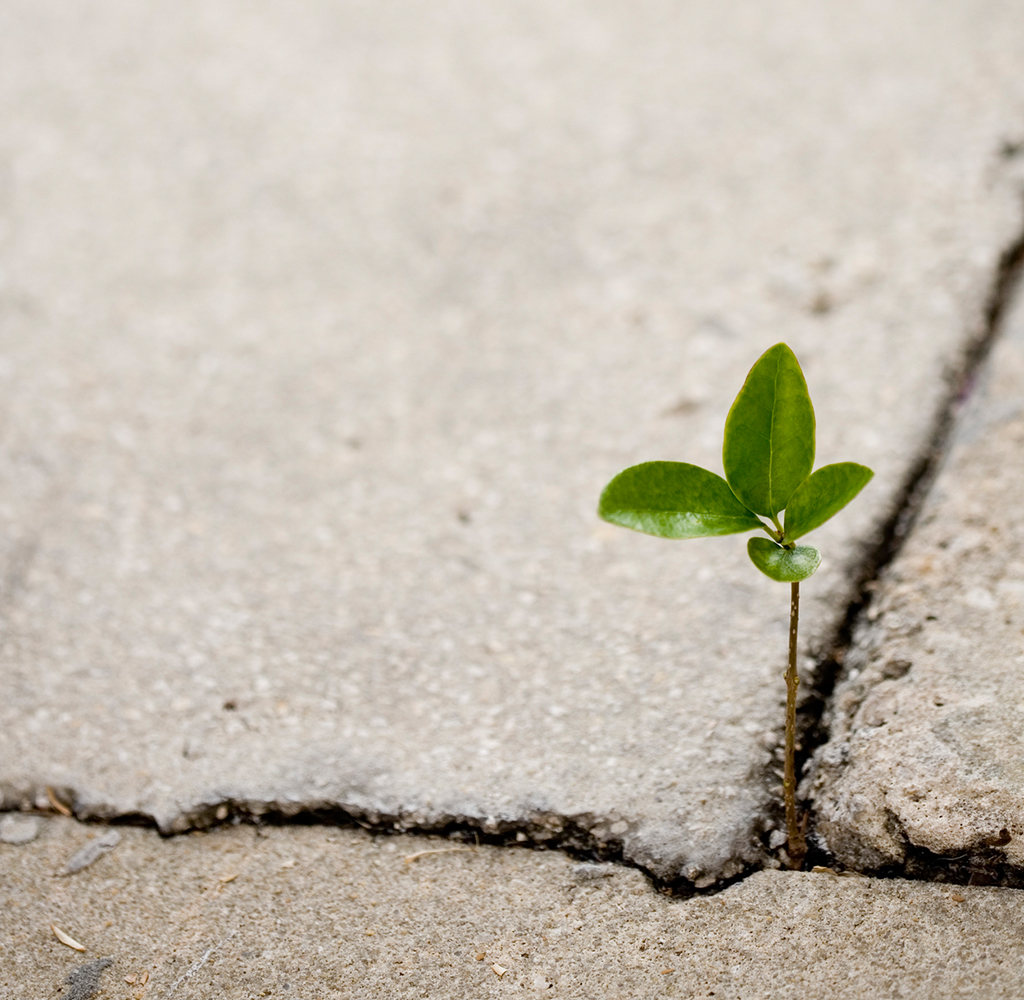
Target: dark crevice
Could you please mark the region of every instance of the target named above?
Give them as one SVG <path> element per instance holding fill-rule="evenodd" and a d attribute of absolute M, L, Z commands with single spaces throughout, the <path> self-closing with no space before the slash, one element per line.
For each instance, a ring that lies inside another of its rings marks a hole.
<path fill-rule="evenodd" d="M 887 822 L 896 838 L 901 843 L 904 856 L 903 862 L 875 866 L 866 865 L 850 870 L 850 873 L 877 879 L 906 879 L 965 886 L 991 886 L 1005 888 L 1024 889 L 1024 870 L 1007 862 L 1006 854 L 991 842 L 979 842 L 968 849 L 952 855 L 940 855 L 912 843 L 902 823 L 894 813 L 887 812 Z M 842 874 L 831 856 L 812 843 L 808 854 L 807 867 L 822 866 Z"/>
<path fill-rule="evenodd" d="M 1008 864 L 1005 854 L 996 847 L 1009 842 L 1010 837 L 1007 830 L 1000 831 L 1005 836 L 995 841 L 981 841 L 954 855 L 940 855 L 912 843 L 903 823 L 893 811 L 887 809 L 887 821 L 897 840 L 902 844 L 905 858 L 903 863 L 864 869 L 876 878 L 915 878 L 919 880 L 972 886 L 979 885 L 1018 888 L 1024 887 L 1024 870 Z"/>
<path fill-rule="evenodd" d="M 997 849 L 984 845 L 958 856 L 941 856 L 921 847 L 908 844 L 906 862 L 899 868 L 870 873 L 882 877 L 888 876 L 971 886 L 994 886 L 1007 888 L 1024 889 L 1024 870 L 1008 863 L 1005 854 Z"/>
<path fill-rule="evenodd" d="M 762 866 L 750 864 L 733 876 L 701 889 L 685 878 L 659 878 L 639 864 L 624 857 L 622 841 L 599 842 L 590 831 L 592 817 L 574 820 L 551 814 L 539 814 L 522 820 L 486 821 L 468 817 L 442 817 L 423 825 L 412 824 L 404 815 L 352 810 L 327 804 L 316 807 L 297 808 L 292 804 L 283 809 L 267 803 L 254 804 L 238 800 L 225 800 L 190 812 L 182 821 L 180 830 L 162 836 L 173 837 L 205 832 L 226 826 L 251 825 L 258 831 L 265 827 L 316 826 L 362 830 L 375 837 L 409 835 L 459 843 L 539 850 L 559 850 L 579 862 L 612 863 L 640 870 L 658 893 L 679 898 L 712 895 L 747 877 Z M 81 812 L 74 808 L 75 794 L 65 787 L 60 796 L 61 810 L 29 810 L 45 816 L 65 815 L 83 823 L 108 826 L 130 826 L 160 830 L 155 817 L 144 812 L 114 813 L 92 810 Z"/>
<path fill-rule="evenodd" d="M 358 827 L 376 836 L 417 835 L 469 844 L 540 850 L 559 850 L 580 862 L 613 863 L 640 870 L 655 889 L 665 895 L 688 898 L 697 895 L 713 894 L 746 876 L 746 872 L 704 889 L 697 889 L 686 878 L 662 879 L 654 876 L 642 866 L 624 857 L 621 842 L 598 843 L 586 825 L 560 817 L 538 817 L 533 821 L 503 821 L 484 830 L 471 819 L 449 819 L 423 827 L 411 826 L 400 816 L 377 815 L 370 818 L 334 808 L 309 809 L 293 815 L 273 811 L 257 816 L 240 809 L 234 816 L 233 822 L 251 822 L 263 826 L 308 825 Z M 556 831 L 549 826 L 553 819 L 561 827 Z"/>
<path fill-rule="evenodd" d="M 192 815 L 190 828 L 169 836 L 181 836 L 211 831 L 224 826 L 250 825 L 257 831 L 267 827 L 312 826 L 361 830 L 373 837 L 412 835 L 442 842 L 535 850 L 559 850 L 580 863 L 612 863 L 640 870 L 655 891 L 680 900 L 714 895 L 763 869 L 763 865 L 747 865 L 742 872 L 700 889 L 684 878 L 665 879 L 654 876 L 640 865 L 623 857 L 622 843 L 597 844 L 586 826 L 558 819 L 564 825 L 557 831 L 550 829 L 551 816 L 536 817 L 534 823 L 507 821 L 485 831 L 473 820 L 452 818 L 422 827 L 409 825 L 402 816 L 376 813 L 369 815 L 334 807 L 313 808 L 296 811 L 279 809 L 257 810 L 244 802 L 226 801 Z M 903 837 L 907 857 L 904 864 L 862 869 L 856 873 L 880 879 L 913 879 L 965 886 L 994 886 L 1024 889 L 1024 871 L 1007 864 L 1004 853 L 986 844 L 956 856 L 940 856 L 910 843 Z M 156 819 L 143 812 L 103 817 L 92 816 L 78 821 L 114 826 L 135 826 L 157 830 Z M 842 874 L 834 859 L 811 844 L 804 870 L 820 866 Z"/>

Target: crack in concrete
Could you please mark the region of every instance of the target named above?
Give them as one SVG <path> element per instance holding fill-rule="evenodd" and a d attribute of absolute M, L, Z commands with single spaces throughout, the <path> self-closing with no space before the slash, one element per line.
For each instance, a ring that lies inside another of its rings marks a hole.
<path fill-rule="evenodd" d="M 614 863 L 639 870 L 663 894 L 683 898 L 716 893 L 762 868 L 763 864 L 737 863 L 735 873 L 708 885 L 697 885 L 683 876 L 671 879 L 659 877 L 640 864 L 624 856 L 623 838 L 612 837 L 599 841 L 591 831 L 599 819 L 594 813 L 568 816 L 545 812 L 514 820 L 497 820 L 465 815 L 440 815 L 425 823 L 411 821 L 407 814 L 367 810 L 331 802 L 311 803 L 260 801 L 233 798 L 209 803 L 181 814 L 172 833 L 162 830 L 155 816 L 144 812 L 121 813 L 95 808 L 81 809 L 74 790 L 62 785 L 59 795 L 60 803 L 80 822 L 152 828 L 169 837 L 228 824 L 248 824 L 259 827 L 299 825 L 360 828 L 375 836 L 416 835 L 469 844 L 561 851 L 582 862 Z M 32 809 L 32 802 L 42 800 L 33 789 L 22 788 L 15 798 L 8 787 L 6 799 L 0 799 L 7 808 Z"/>

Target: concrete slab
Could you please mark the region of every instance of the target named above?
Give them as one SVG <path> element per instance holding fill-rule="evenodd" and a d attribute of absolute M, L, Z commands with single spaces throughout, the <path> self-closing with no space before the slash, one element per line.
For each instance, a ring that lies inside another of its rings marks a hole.
<path fill-rule="evenodd" d="M 819 834 L 845 863 L 863 867 L 906 864 L 919 871 L 956 868 L 974 872 L 976 878 L 1024 883 L 1024 743 L 1021 736 L 1024 705 L 1024 524 L 1019 500 L 1024 493 L 1024 302 L 1018 299 L 972 398 L 946 465 L 903 552 L 886 576 L 848 657 L 848 675 L 837 690 L 831 723 L 832 740 L 818 754 L 814 791 Z"/>
<path fill-rule="evenodd" d="M 58 818 L 49 821 L 37 842 L 19 848 L 0 845 L 0 986 L 9 996 L 49 996 L 72 971 L 108 957 L 113 962 L 100 972 L 101 997 L 166 998 L 289 996 L 308 998 L 557 996 L 574 998 L 721 997 L 789 998 L 795 989 L 828 998 L 1014 998 L 1024 989 L 1024 944 L 1013 930 L 1024 918 L 1024 892 L 805 873 L 761 872 L 715 896 L 678 900 L 658 894 L 637 869 L 578 863 L 561 853 L 470 846 L 407 836 L 373 838 L 359 831 L 324 827 L 222 828 L 163 841 L 151 830 L 122 829 L 122 844 L 88 869 L 67 878 L 53 877 L 96 830 Z M 53 924 L 87 950 L 79 954 L 56 939 Z"/>
<path fill-rule="evenodd" d="M 5 164 L 0 490 L 5 583 L 0 777 L 7 803 L 39 802 L 49 784 L 83 816 L 145 813 L 169 831 L 211 821 L 218 812 L 334 807 L 401 826 L 463 824 L 617 848 L 652 871 L 708 884 L 758 860 L 774 816 L 787 595 L 748 566 L 742 538 L 672 545 L 600 526 L 592 512 L 601 486 L 624 466 L 647 458 L 682 459 L 716 467 L 725 412 L 750 364 L 769 343 L 786 339 L 802 358 L 819 410 L 819 461 L 864 461 L 879 472 L 872 491 L 819 536 L 827 563 L 804 597 L 807 645 L 828 637 L 847 597 L 847 576 L 925 441 L 948 369 L 976 330 L 997 257 L 1020 223 L 1013 178 L 1024 122 L 1024 51 L 1016 2 L 792 3 L 469 3 L 162 2 L 14 0 L 0 13 L 0 156 Z"/>

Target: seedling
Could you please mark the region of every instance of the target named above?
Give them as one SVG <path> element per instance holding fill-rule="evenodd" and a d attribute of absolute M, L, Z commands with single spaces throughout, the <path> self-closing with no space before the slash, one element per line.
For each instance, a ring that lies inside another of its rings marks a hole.
<path fill-rule="evenodd" d="M 780 342 L 764 353 L 752 367 L 726 418 L 723 457 L 725 477 L 684 462 L 651 461 L 628 468 L 611 481 L 600 496 L 599 515 L 611 523 L 664 538 L 677 539 L 724 535 L 759 529 L 769 536 L 749 539 L 747 551 L 754 565 L 770 579 L 791 584 L 785 751 L 784 792 L 790 867 L 800 868 L 807 848 L 797 815 L 795 759 L 799 601 L 799 584 L 816 572 L 822 557 L 817 549 L 794 542 L 827 521 L 853 499 L 874 475 L 869 468 L 849 462 L 827 465 L 812 473 L 815 453 L 815 416 L 803 374 L 792 349 Z"/>

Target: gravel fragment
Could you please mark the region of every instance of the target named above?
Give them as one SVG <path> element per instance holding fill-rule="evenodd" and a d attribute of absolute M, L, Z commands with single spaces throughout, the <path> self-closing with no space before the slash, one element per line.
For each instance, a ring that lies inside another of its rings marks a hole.
<path fill-rule="evenodd" d="M 113 850 L 121 842 L 121 835 L 117 830 L 111 829 L 95 840 L 87 844 L 74 854 L 68 862 L 63 872 L 65 875 L 77 873 L 92 864 L 104 854 Z"/>
<path fill-rule="evenodd" d="M 38 817 L 29 815 L 9 814 L 0 819 L 0 842 L 13 845 L 21 845 L 31 842 L 38 836 L 40 829 L 40 821 Z"/>
<path fill-rule="evenodd" d="M 616 865 L 606 864 L 582 863 L 574 866 L 571 872 L 573 879 L 582 882 L 611 877 L 620 869 Z"/>

